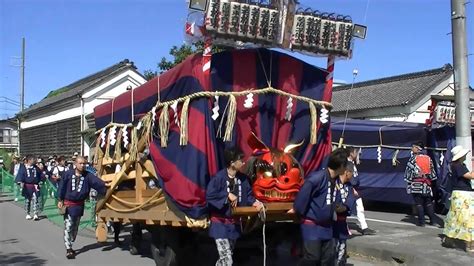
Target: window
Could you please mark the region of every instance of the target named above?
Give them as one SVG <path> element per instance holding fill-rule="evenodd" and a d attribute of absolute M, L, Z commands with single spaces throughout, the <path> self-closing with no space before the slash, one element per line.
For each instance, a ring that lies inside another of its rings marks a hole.
<path fill-rule="evenodd" d="M 10 131 L 12 130 L 8 129 L 0 129 L 0 143 L 10 143 L 11 141 L 11 136 Z"/>
<path fill-rule="evenodd" d="M 11 130 L 11 144 L 18 144 L 18 131 L 16 130 Z"/>

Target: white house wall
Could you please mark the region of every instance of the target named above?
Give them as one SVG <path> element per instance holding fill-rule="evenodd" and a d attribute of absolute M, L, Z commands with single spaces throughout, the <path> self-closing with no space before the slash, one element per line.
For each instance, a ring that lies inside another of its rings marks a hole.
<path fill-rule="evenodd" d="M 92 113 L 95 107 L 125 92 L 128 86 L 135 88 L 147 81 L 134 71 L 128 70 L 106 82 L 101 84 L 97 87 L 90 90 L 83 94 L 84 104 L 84 113 L 82 113 L 82 109 L 79 101 L 74 103 L 72 108 L 65 108 L 58 110 L 53 114 L 41 117 L 35 117 L 32 119 L 27 119 L 21 123 L 21 129 L 25 129 L 41 125 L 52 123 L 63 120 L 79 116 L 83 114 L 84 116 Z"/>

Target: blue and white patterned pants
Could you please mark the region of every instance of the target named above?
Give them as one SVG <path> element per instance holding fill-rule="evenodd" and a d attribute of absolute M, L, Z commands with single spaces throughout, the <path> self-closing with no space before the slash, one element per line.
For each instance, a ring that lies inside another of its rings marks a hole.
<path fill-rule="evenodd" d="M 233 261 L 232 257 L 233 253 L 233 248 L 234 250 L 236 240 L 228 239 L 215 239 L 216 244 L 218 253 L 219 254 L 219 258 L 216 263 L 216 266 L 229 266 L 233 265 Z"/>
<path fill-rule="evenodd" d="M 29 200 L 26 196 L 25 199 L 25 205 L 24 207 L 27 215 L 30 215 L 31 213 L 31 205 L 33 205 L 33 213 L 34 215 L 38 215 L 40 211 L 40 202 L 41 200 L 38 194 L 39 193 L 33 193 L 33 195 Z"/>
<path fill-rule="evenodd" d="M 342 265 L 346 265 L 347 261 L 346 254 L 347 256 L 347 247 L 346 240 L 338 239 L 336 239 L 336 263 L 335 265 L 337 266 Z"/>
<path fill-rule="evenodd" d="M 64 242 L 66 249 L 72 249 L 72 245 L 75 240 L 77 235 L 81 217 L 79 216 L 75 217 L 71 217 L 68 213 L 66 216 L 65 214 L 64 225 Z"/>

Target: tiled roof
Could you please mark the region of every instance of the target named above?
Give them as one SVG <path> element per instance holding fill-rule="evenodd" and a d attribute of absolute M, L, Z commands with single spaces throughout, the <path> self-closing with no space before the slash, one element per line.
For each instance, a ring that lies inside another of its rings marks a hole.
<path fill-rule="evenodd" d="M 70 84 L 57 90 L 64 90 L 64 91 L 53 96 L 46 97 L 39 102 L 31 106 L 23 111 L 22 115 L 28 114 L 43 107 L 49 106 L 53 104 L 64 100 L 81 94 L 94 85 L 103 82 L 116 73 L 129 69 L 136 70 L 136 68 L 133 63 L 127 59 L 124 60 L 105 69 L 81 79 Z"/>
<path fill-rule="evenodd" d="M 453 68 L 449 63 L 440 68 L 425 71 L 406 74 L 402 75 L 355 83 L 352 89 L 350 85 L 334 87 L 333 92 L 333 97 L 332 101 L 334 108 L 331 112 L 342 112 L 347 110 L 352 111 L 357 111 L 380 108 L 409 105 L 414 102 L 451 76 L 453 72 Z"/>

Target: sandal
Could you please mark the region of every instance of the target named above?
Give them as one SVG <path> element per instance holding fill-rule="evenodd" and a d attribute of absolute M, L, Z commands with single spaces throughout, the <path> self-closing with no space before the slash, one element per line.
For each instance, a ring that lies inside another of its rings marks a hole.
<path fill-rule="evenodd" d="M 68 250 L 66 254 L 67 259 L 75 259 L 75 252 L 71 249 L 72 250 Z"/>

